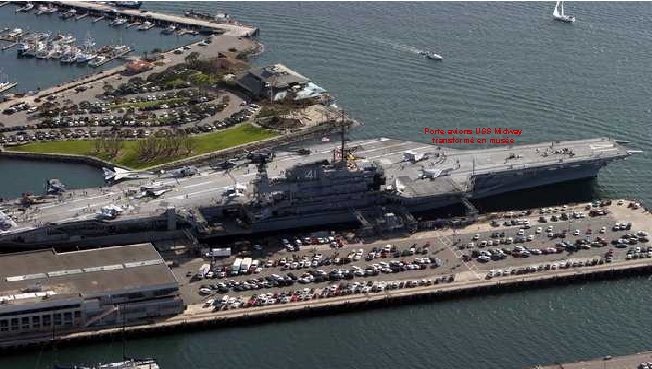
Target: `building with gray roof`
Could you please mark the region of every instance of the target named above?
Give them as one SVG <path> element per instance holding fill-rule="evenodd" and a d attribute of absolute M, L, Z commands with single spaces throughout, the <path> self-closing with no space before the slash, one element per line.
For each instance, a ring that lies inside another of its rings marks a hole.
<path fill-rule="evenodd" d="M 53 250 L 44 250 L 0 255 L 0 337 L 9 339 L 13 336 L 29 333 L 82 330 L 86 328 L 126 324 L 159 317 L 181 313 L 185 307 L 179 295 L 178 281 L 151 243 L 60 253 Z"/>

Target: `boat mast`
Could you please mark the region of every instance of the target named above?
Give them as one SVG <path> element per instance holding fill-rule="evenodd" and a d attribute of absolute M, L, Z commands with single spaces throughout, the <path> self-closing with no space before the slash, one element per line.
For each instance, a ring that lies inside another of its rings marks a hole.
<path fill-rule="evenodd" d="M 341 113 L 340 121 L 341 127 L 341 152 L 340 150 L 341 156 L 341 162 L 344 162 L 345 160 L 345 133 L 344 115 L 344 111 L 342 108 Z"/>

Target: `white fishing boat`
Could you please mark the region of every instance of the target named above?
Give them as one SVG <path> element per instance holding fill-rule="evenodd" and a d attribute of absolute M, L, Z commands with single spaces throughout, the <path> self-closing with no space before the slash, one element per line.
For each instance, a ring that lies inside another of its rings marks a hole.
<path fill-rule="evenodd" d="M 40 45 L 37 49 L 36 55 L 35 55 L 37 59 L 47 59 L 49 56 L 50 51 L 46 46 L 42 45 L 43 46 Z"/>
<path fill-rule="evenodd" d="M 60 47 L 54 47 L 48 56 L 51 59 L 57 59 L 57 60 L 61 58 L 63 54 L 63 52 Z"/>
<path fill-rule="evenodd" d="M 112 26 L 119 26 L 127 23 L 128 21 L 128 19 L 119 17 L 117 18 L 115 18 L 112 22 L 108 23 Z"/>
<path fill-rule="evenodd" d="M 37 15 L 46 14 L 51 14 L 57 11 L 57 8 L 51 6 L 43 5 L 39 5 L 37 9 L 38 9 L 37 14 L 36 12 Z"/>
<path fill-rule="evenodd" d="M 37 48 L 35 46 L 31 46 L 21 54 L 23 55 L 21 56 L 28 57 L 35 57 L 37 52 Z"/>
<path fill-rule="evenodd" d="M 567 23 L 571 23 L 575 22 L 575 18 L 574 16 L 566 15 L 564 12 L 564 1 L 557 1 L 553 12 L 553 16 L 554 20 L 555 20 Z"/>
<path fill-rule="evenodd" d="M 15 28 L 10 31 L 9 32 L 7 35 L 8 38 L 16 38 L 20 36 L 24 33 L 22 28 Z"/>
<path fill-rule="evenodd" d="M 164 34 L 168 35 L 173 34 L 176 30 L 178 28 L 174 25 L 170 25 L 162 30 L 161 33 Z"/>
<path fill-rule="evenodd" d="M 32 47 L 26 42 L 21 42 L 17 47 L 17 56 L 20 57 L 25 56 L 25 53 Z"/>
<path fill-rule="evenodd" d="M 101 55 L 88 62 L 88 65 L 92 67 L 98 67 L 105 63 L 107 59 L 107 57 Z"/>
<path fill-rule="evenodd" d="M 16 86 L 18 82 L 9 82 L 8 77 L 5 73 L 1 73 L 0 76 L 0 93 L 4 92 Z"/>
<path fill-rule="evenodd" d="M 75 62 L 76 60 L 76 53 L 74 50 L 70 50 L 69 52 L 64 53 L 60 60 L 61 63 L 64 64 L 71 64 Z"/>
<path fill-rule="evenodd" d="M 21 12 L 28 12 L 30 11 L 34 8 L 34 4 L 30 2 L 29 1 L 26 5 L 20 8 L 16 9 L 16 13 Z"/>
<path fill-rule="evenodd" d="M 60 18 L 63 19 L 68 19 L 76 16 L 76 12 L 77 13 L 75 9 L 71 9 L 67 11 L 61 14 L 60 13 Z"/>
<path fill-rule="evenodd" d="M 150 29 L 155 26 L 154 25 L 152 22 L 146 21 L 136 28 L 140 31 L 145 31 Z"/>
<path fill-rule="evenodd" d="M 125 359 L 124 361 L 108 363 L 85 365 L 76 364 L 74 365 L 59 365 L 61 364 L 54 365 L 53 369 L 158 369 L 160 368 L 158 364 L 155 359 Z"/>
<path fill-rule="evenodd" d="M 76 37 L 70 34 L 66 35 L 61 35 L 61 36 L 56 42 L 60 44 L 71 44 L 75 42 L 76 41 Z"/>

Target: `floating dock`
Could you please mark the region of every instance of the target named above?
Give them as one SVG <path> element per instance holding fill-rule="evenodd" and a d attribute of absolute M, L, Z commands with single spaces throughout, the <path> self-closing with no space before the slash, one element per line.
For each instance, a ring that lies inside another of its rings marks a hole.
<path fill-rule="evenodd" d="M 182 16 L 134 9 L 117 8 L 98 2 L 70 1 L 55 1 L 51 4 L 55 4 L 59 7 L 81 10 L 100 16 L 108 14 L 125 17 L 132 21 L 136 21 L 140 22 L 149 21 L 155 23 L 159 26 L 164 27 L 170 25 L 176 25 L 197 30 L 205 33 L 224 34 L 228 36 L 247 37 L 252 37 L 258 35 L 259 31 L 257 27 L 235 23 L 220 23 Z"/>

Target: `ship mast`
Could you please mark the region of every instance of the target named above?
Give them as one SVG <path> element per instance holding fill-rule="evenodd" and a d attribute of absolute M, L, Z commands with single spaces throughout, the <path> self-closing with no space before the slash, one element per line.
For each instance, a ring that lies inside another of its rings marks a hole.
<path fill-rule="evenodd" d="M 341 151 L 340 149 L 341 157 L 341 162 L 345 162 L 345 131 L 346 129 L 344 121 L 344 111 L 343 109 L 339 112 L 341 112 L 340 120 L 341 130 Z"/>

